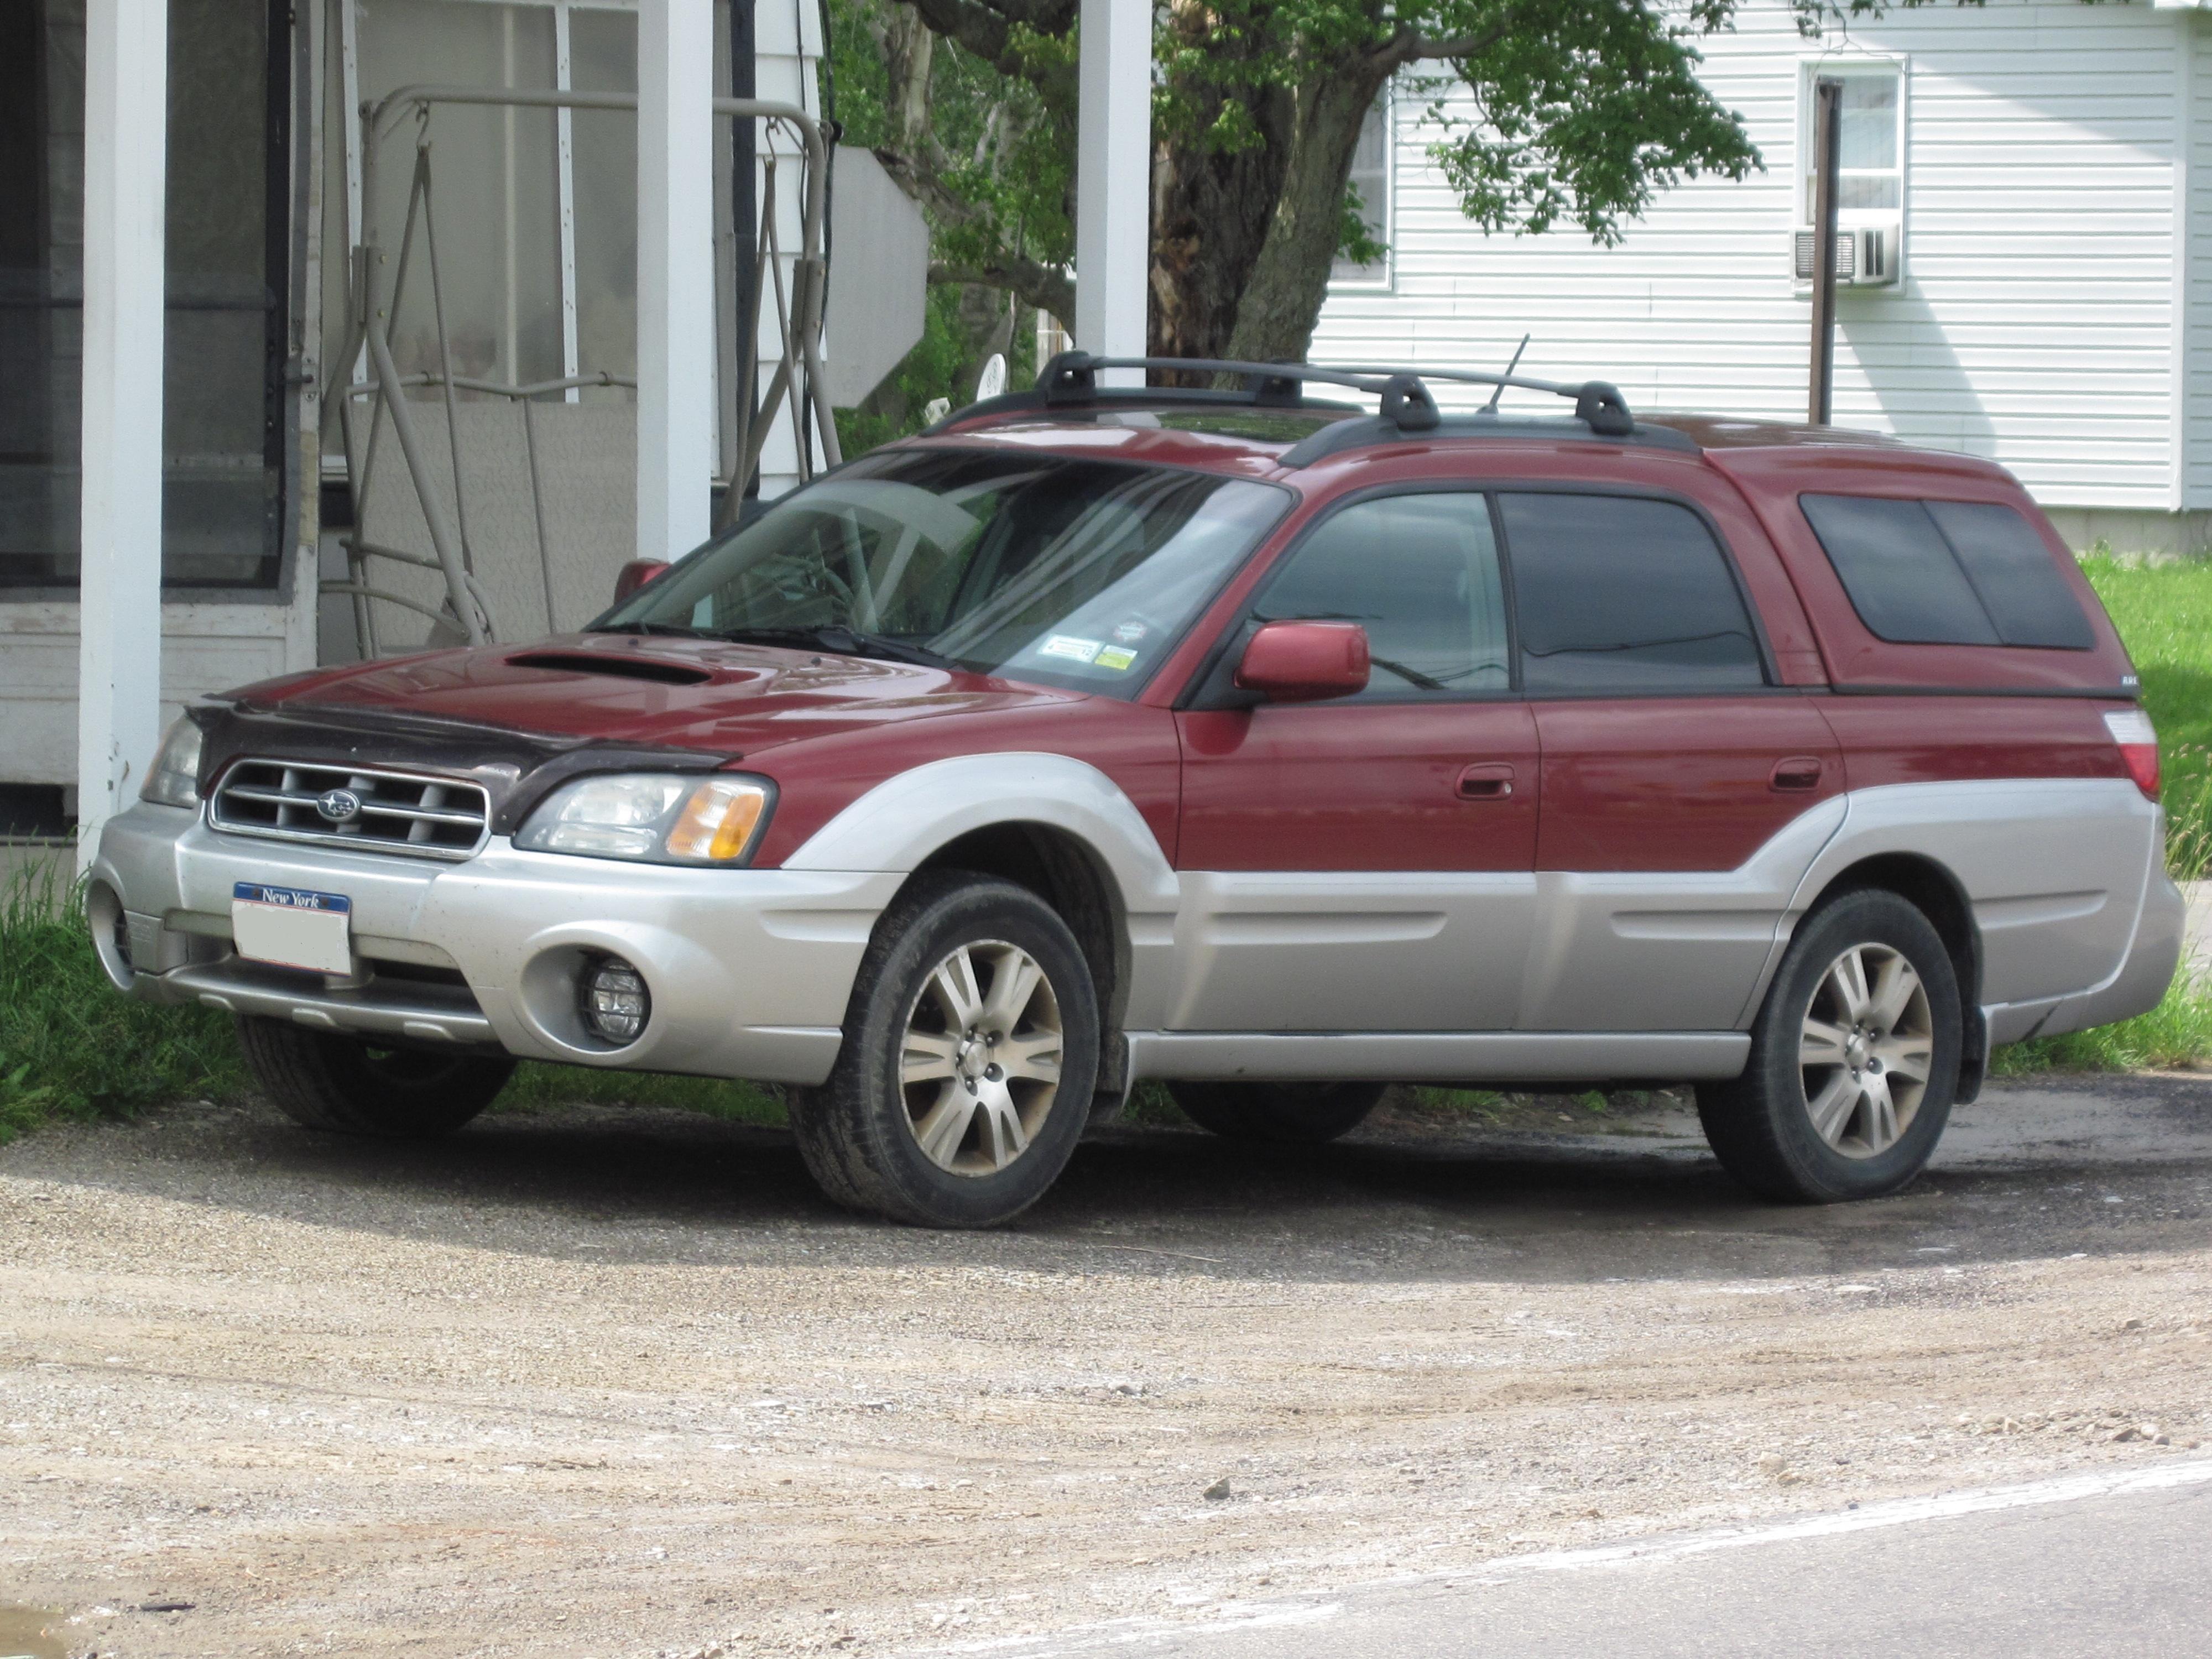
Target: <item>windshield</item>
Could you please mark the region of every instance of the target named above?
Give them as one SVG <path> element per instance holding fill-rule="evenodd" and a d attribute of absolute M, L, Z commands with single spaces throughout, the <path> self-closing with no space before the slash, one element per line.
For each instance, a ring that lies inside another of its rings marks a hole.
<path fill-rule="evenodd" d="M 750 524 L 708 544 L 668 576 L 592 623 L 593 630 L 689 633 L 927 662 L 1126 697 L 1138 690 L 1195 615 L 1291 503 L 1287 491 L 1244 480 L 1087 459 L 974 452 L 905 450 L 863 458 L 777 504 Z"/>

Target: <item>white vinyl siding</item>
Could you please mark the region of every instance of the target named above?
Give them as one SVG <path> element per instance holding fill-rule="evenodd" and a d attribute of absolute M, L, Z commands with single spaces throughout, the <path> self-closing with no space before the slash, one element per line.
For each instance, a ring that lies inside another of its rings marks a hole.
<path fill-rule="evenodd" d="M 2184 12 L 2172 20 L 2185 36 L 2184 51 L 2188 53 L 2191 108 L 2186 136 L 2187 267 L 2182 289 L 2186 311 L 2188 335 L 2186 352 L 2176 356 L 2175 372 L 2185 374 L 2183 394 L 2174 401 L 2186 410 L 2186 447 L 2181 506 L 2200 511 L 2212 507 L 2212 17 Z"/>
<path fill-rule="evenodd" d="M 2174 229 L 2172 149 L 2179 116 L 2181 30 L 2196 24 L 2201 62 L 2206 18 L 2067 0 L 1997 0 L 1985 8 L 1936 7 L 1853 22 L 1847 53 L 1906 64 L 1905 282 L 1839 294 L 1835 422 L 1996 459 L 2053 505 L 2164 510 L 2173 503 Z M 1802 420 L 1806 400 L 1808 307 L 1792 290 L 1790 238 L 1798 218 L 1800 76 L 1822 46 L 1801 39 L 1782 0 L 1753 0 L 1733 31 L 1706 41 L 1704 78 L 1721 104 L 1741 113 L 1766 167 L 1741 185 L 1704 179 L 1662 194 L 1617 249 L 1601 249 L 1574 228 L 1535 237 L 1486 236 L 1467 221 L 1425 149 L 1435 136 L 1407 119 L 1396 132 L 1391 294 L 1332 293 L 1315 340 L 1315 358 L 1500 368 L 1525 331 L 1534 334 L 1522 369 L 1540 377 L 1613 380 L 1634 406 Z M 2212 261 L 2200 260 L 2192 292 L 2212 300 Z"/>

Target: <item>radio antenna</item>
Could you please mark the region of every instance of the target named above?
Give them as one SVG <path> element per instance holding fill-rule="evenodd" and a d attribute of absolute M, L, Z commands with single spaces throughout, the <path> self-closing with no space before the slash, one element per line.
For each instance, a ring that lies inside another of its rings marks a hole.
<path fill-rule="evenodd" d="M 1525 332 L 1522 339 L 1504 372 L 1505 377 L 1511 377 L 1533 335 Z M 1502 380 L 1497 386 L 1484 409 L 1485 413 L 1494 413 L 1498 409 L 1505 386 Z"/>

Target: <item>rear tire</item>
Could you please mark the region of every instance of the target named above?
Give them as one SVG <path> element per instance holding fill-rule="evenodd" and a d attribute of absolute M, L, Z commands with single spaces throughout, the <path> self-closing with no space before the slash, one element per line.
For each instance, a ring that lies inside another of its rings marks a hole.
<path fill-rule="evenodd" d="M 1699 1115 L 1711 1147 L 1730 1175 L 1760 1196 L 1784 1202 L 1826 1203 L 1887 1195 L 1908 1185 L 1924 1169 L 1945 1127 L 1959 1080 L 1964 1021 L 1960 988 L 1948 952 L 1930 922 L 1913 904 L 1887 890 L 1863 890 L 1844 895 L 1806 918 L 1790 945 L 1753 1027 L 1750 1058 L 1740 1078 L 1698 1087 Z"/>
<path fill-rule="evenodd" d="M 491 1103 L 514 1070 L 514 1060 L 374 1046 L 357 1038 L 314 1031 L 264 1017 L 240 1017 L 236 1024 L 243 1056 L 264 1093 L 297 1124 L 318 1131 L 396 1139 L 433 1139 L 458 1131 Z"/>
<path fill-rule="evenodd" d="M 1379 1103 L 1388 1085 L 1370 1082 L 1317 1083 L 1185 1082 L 1170 1083 L 1168 1090 L 1182 1112 L 1206 1130 L 1231 1140 L 1283 1145 L 1317 1145 L 1334 1140 L 1360 1125 Z"/>
<path fill-rule="evenodd" d="M 790 1120 L 801 1157 L 826 1195 L 846 1207 L 921 1226 L 976 1228 L 1005 1223 L 1041 1198 L 1063 1170 L 1087 1123 L 1098 1066 L 1101 1029 L 1091 974 L 1073 936 L 1061 917 L 1032 891 L 993 877 L 949 871 L 917 875 L 880 919 L 854 981 L 836 1065 L 823 1085 L 791 1091 Z"/>

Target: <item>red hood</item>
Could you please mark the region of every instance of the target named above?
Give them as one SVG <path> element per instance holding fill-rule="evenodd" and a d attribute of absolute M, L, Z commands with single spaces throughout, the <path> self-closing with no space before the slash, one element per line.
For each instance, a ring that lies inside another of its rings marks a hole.
<path fill-rule="evenodd" d="M 380 709 L 430 715 L 533 732 L 630 744 L 690 747 L 735 757 L 797 740 L 946 715 L 1012 710 L 1085 701 L 1079 695 L 955 671 L 769 647 L 672 638 L 580 634 L 513 646 L 452 650 L 327 671 L 246 688 L 236 696 L 252 704 Z"/>

